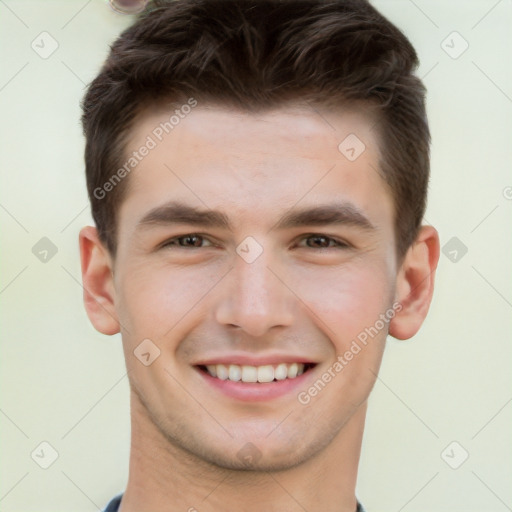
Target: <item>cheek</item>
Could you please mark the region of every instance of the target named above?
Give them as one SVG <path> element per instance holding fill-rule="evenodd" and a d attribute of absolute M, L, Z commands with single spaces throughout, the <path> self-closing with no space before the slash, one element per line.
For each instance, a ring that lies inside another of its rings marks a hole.
<path fill-rule="evenodd" d="M 194 315 L 194 309 L 200 307 L 202 301 L 218 281 L 221 273 L 217 273 L 210 268 L 193 266 L 172 269 L 163 265 L 144 265 L 128 267 L 120 287 L 120 319 L 127 332 L 127 337 L 132 339 L 147 338 L 158 340 L 163 340 L 173 330 L 173 339 L 182 325 L 186 324 L 188 315 Z"/>
<path fill-rule="evenodd" d="M 314 313 L 311 317 L 319 319 L 318 327 L 323 330 L 332 341 L 338 353 L 343 349 L 366 328 L 372 326 L 389 305 L 392 284 L 384 264 L 375 262 L 373 265 L 363 261 L 337 268 L 310 270 L 300 275 L 296 282 L 300 283 L 297 293 Z"/>

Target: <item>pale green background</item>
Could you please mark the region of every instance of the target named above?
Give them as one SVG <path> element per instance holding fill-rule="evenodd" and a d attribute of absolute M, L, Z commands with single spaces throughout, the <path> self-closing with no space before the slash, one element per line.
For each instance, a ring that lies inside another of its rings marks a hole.
<path fill-rule="evenodd" d="M 413 340 L 401 343 L 390 338 L 380 377 L 371 396 L 357 492 L 369 512 L 500 512 L 512 509 L 511 474 L 512 441 L 511 330 L 512 284 L 510 276 L 512 200 L 512 172 L 512 1 L 474 1 L 380 0 L 373 3 L 409 36 L 422 60 L 419 72 L 428 87 L 428 110 L 432 134 L 432 178 L 427 220 L 438 228 L 443 245 L 455 235 L 468 247 L 468 253 L 455 264 L 442 254 L 433 306 L 423 329 Z M 81 226 L 91 223 L 85 187 L 79 104 L 85 85 L 95 76 L 114 38 L 132 20 L 112 11 L 105 0 L 0 1 L 0 49 L 1 162 L 0 217 L 2 221 L 0 303 L 2 313 L 0 503 L 1 512 L 96 511 L 126 484 L 129 447 L 128 387 L 119 335 L 109 338 L 94 331 L 83 309 L 77 238 Z M 44 471 L 29 456 L 42 441 L 48 441 L 60 455 L 54 464 Z M 449 468 L 440 453 L 454 440 L 469 452 L 469 459 L 457 470 Z M 449 58 L 440 44 L 454 30 L 470 43 L 468 50 L 457 59 Z M 30 43 L 44 30 L 57 40 L 60 47 L 47 59 L 39 58 Z M 59 252 L 45 264 L 32 255 L 32 247 L 42 237 L 51 238 Z"/>

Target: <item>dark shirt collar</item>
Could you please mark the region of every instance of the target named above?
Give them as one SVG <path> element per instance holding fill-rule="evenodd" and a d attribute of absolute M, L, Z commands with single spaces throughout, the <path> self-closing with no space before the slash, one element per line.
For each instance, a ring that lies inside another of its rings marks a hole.
<path fill-rule="evenodd" d="M 122 498 L 122 494 L 119 494 L 119 495 L 113 498 L 109 503 L 103 512 L 118 512 L 120 504 Z M 358 502 L 356 512 L 365 512 L 365 510 L 363 506 Z"/>

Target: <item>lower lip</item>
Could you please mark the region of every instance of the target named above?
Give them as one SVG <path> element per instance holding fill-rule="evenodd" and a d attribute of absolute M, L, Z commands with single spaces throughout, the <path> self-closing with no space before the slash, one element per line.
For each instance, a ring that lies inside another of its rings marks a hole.
<path fill-rule="evenodd" d="M 223 380 L 213 377 L 208 373 L 198 369 L 197 370 L 207 383 L 229 397 L 244 401 L 266 401 L 275 399 L 297 391 L 297 389 L 303 387 L 306 380 L 313 369 L 311 368 L 300 376 L 293 378 L 288 378 L 281 381 L 275 381 L 267 383 L 247 383 L 240 381 Z"/>

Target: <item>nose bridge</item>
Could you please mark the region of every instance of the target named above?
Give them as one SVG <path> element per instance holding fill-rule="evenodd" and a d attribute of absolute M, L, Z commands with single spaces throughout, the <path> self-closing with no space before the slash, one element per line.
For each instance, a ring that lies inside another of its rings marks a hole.
<path fill-rule="evenodd" d="M 266 253 L 262 253 L 255 261 L 248 262 L 239 257 L 235 265 L 235 273 L 236 277 L 235 288 L 235 292 L 241 304 L 249 305 L 263 312 L 268 306 L 269 299 L 272 300 L 274 285 L 270 281 L 275 280 L 275 276 L 270 272 L 269 267 L 272 263 Z"/>
<path fill-rule="evenodd" d="M 252 248 L 244 254 L 243 248 L 248 248 L 241 243 L 238 249 L 224 293 L 217 310 L 217 320 L 226 325 L 233 325 L 241 328 L 254 336 L 260 336 L 273 327 L 290 325 L 292 320 L 291 301 L 291 293 L 286 286 L 276 275 L 280 275 L 278 263 L 274 254 L 269 250 L 264 250 L 254 259 L 246 256 Z"/>

